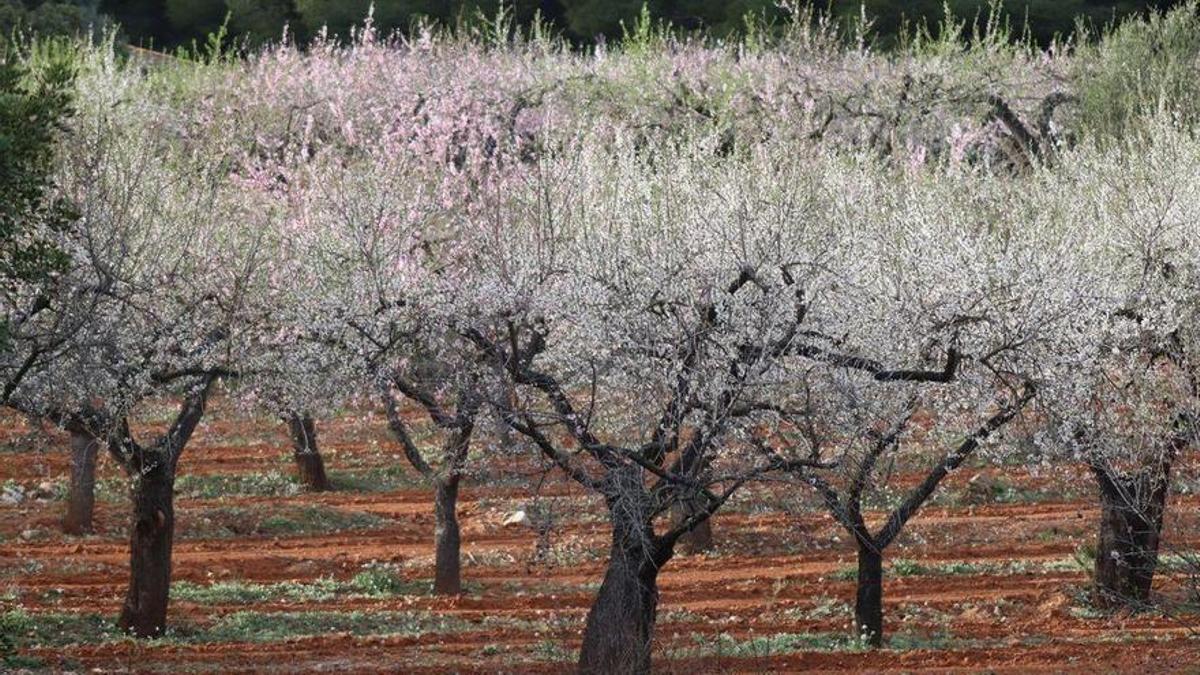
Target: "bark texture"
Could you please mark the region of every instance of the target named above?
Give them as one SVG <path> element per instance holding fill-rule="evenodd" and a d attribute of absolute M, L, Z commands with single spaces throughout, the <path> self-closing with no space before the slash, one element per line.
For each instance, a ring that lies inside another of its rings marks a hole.
<path fill-rule="evenodd" d="M 174 478 L 170 467 L 166 461 L 137 477 L 132 491 L 133 520 L 131 530 L 130 557 L 130 581 L 119 622 L 121 629 L 137 637 L 146 638 L 161 636 L 165 629 L 169 599 L 174 521 L 173 500 Z"/>
<path fill-rule="evenodd" d="M 882 552 L 871 544 L 859 544 L 857 557 L 858 567 L 855 612 L 856 631 L 866 644 L 872 647 L 880 647 L 883 643 L 883 608 L 882 601 L 883 581 Z"/>
<path fill-rule="evenodd" d="M 79 535 L 91 533 L 94 528 L 94 504 L 95 474 L 100 441 L 94 435 L 77 425 L 67 427 L 70 434 L 71 470 L 67 509 L 63 525 L 66 534 Z"/>
<path fill-rule="evenodd" d="M 676 538 L 656 536 L 653 527 L 654 513 L 650 493 L 644 488 L 639 468 L 612 464 L 602 489 L 606 498 L 612 531 L 612 540 L 608 565 L 600 588 L 587 616 L 579 662 L 580 673 L 649 673 L 651 669 L 651 648 L 658 603 L 657 574 L 673 555 Z"/>
<path fill-rule="evenodd" d="M 293 414 L 288 417 L 287 422 L 293 445 L 293 455 L 301 484 L 310 491 L 319 492 L 332 490 L 332 486 L 328 478 L 323 460 L 318 447 L 314 420 L 308 414 Z"/>
<path fill-rule="evenodd" d="M 447 479 L 438 481 L 435 486 L 435 570 L 434 593 L 441 595 L 458 595 L 462 592 L 460 547 L 461 543 L 459 527 L 456 510 L 459 479 L 457 475 Z"/>
<path fill-rule="evenodd" d="M 651 672 L 651 645 L 658 603 L 657 574 L 664 561 L 663 552 L 654 544 L 653 533 L 644 525 L 618 513 L 613 515 L 613 539 L 608 566 L 601 586 L 587 616 L 579 663 L 579 672 L 590 674 L 628 673 L 642 674 Z"/>
<path fill-rule="evenodd" d="M 1110 472 L 1096 471 L 1100 492 L 1101 512 L 1094 575 L 1093 601 L 1098 606 L 1107 608 L 1148 603 L 1157 561 L 1168 482 L 1163 472 L 1143 472 L 1130 476 L 1114 475 Z"/>

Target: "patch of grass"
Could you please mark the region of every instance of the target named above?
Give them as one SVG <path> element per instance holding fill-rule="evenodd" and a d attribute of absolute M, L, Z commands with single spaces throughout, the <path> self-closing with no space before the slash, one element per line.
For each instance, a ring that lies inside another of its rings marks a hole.
<path fill-rule="evenodd" d="M 888 648 L 901 651 L 912 650 L 943 650 L 976 646 L 982 646 L 980 642 L 975 640 L 956 638 L 948 633 L 937 632 L 932 634 L 910 633 L 896 633 L 887 638 L 887 644 Z"/>
<path fill-rule="evenodd" d="M 537 643 L 533 647 L 532 654 L 536 659 L 544 661 L 553 661 L 557 662 L 572 661 L 576 658 L 576 654 L 567 649 L 557 641 L 547 639 Z"/>
<path fill-rule="evenodd" d="M 55 648 L 79 644 L 92 644 L 120 639 L 123 635 L 110 619 L 94 614 L 39 613 L 34 615 L 18 609 L 0 615 L 0 650 L 7 650 L 6 656 L 14 656 L 18 649 L 40 647 Z"/>
<path fill-rule="evenodd" d="M 503 653 L 507 650 L 504 646 L 495 644 L 488 644 L 479 651 L 480 656 L 489 657 L 498 655 Z"/>
<path fill-rule="evenodd" d="M 830 579 L 842 581 L 851 581 L 857 579 L 858 571 L 856 566 L 843 566 L 828 575 Z"/>
<path fill-rule="evenodd" d="M 342 491 L 374 493 L 381 492 L 388 492 L 406 488 L 420 487 L 428 484 L 422 477 L 405 471 L 399 462 L 391 465 L 355 471 L 332 470 L 328 473 L 331 482 L 335 489 Z"/>
<path fill-rule="evenodd" d="M 596 593 L 601 585 L 601 581 L 592 581 L 580 583 L 573 583 L 559 582 L 532 577 L 528 580 L 521 581 L 515 580 L 507 580 L 501 583 L 500 587 L 504 593 L 517 596 L 541 596 L 572 595 L 578 593 L 589 595 Z"/>
<path fill-rule="evenodd" d="M 463 619 L 431 612 L 376 611 L 364 612 L 315 611 L 311 612 L 264 612 L 242 611 L 218 617 L 207 625 L 174 624 L 163 638 L 138 644 L 197 644 L 231 642 L 271 642 L 307 636 L 347 633 L 357 636 L 419 636 L 430 633 L 470 631 L 475 625 Z M 19 649 L 34 648 L 58 648 L 75 645 L 97 645 L 132 639 L 125 636 L 110 619 L 91 614 L 41 613 L 37 614 L 15 611 L 0 614 L 0 635 L 7 636 L 0 646 L 0 656 L 16 656 Z"/>
<path fill-rule="evenodd" d="M 382 528 L 389 522 L 386 518 L 370 513 L 348 511 L 319 504 L 315 505 L 287 505 L 263 507 L 217 507 L 206 509 L 184 518 L 179 519 L 182 538 L 214 538 L 260 536 L 298 536 L 322 534 L 351 530 L 368 530 Z"/>
<path fill-rule="evenodd" d="M 891 561 L 885 574 L 890 574 L 901 577 L 912 576 L 955 576 L 1027 574 L 1038 572 L 1073 571 L 1083 564 L 1077 560 L 1057 560 L 1041 562 L 1034 562 L 1019 560 L 994 562 L 990 561 L 951 561 L 936 563 L 923 563 L 908 559 L 898 558 Z M 828 577 L 835 580 L 855 580 L 857 576 L 857 566 L 842 566 Z"/>
<path fill-rule="evenodd" d="M 1005 575 L 1029 573 L 1037 565 L 1024 561 L 982 562 L 954 561 L 931 564 L 924 564 L 909 560 L 898 559 L 892 563 L 892 572 L 899 576 L 961 576 L 984 575 Z"/>
<path fill-rule="evenodd" d="M 784 615 L 792 619 L 817 620 L 835 617 L 851 616 L 854 609 L 848 604 L 834 598 L 827 597 L 811 608 L 790 608 L 784 611 Z"/>
<path fill-rule="evenodd" d="M 238 581 L 220 581 L 206 585 L 183 581 L 173 583 L 171 593 L 173 599 L 200 604 L 253 604 L 271 601 L 323 601 L 330 600 L 337 596 L 338 585 L 336 581 L 323 579 L 308 583 L 286 582 L 267 584 L 257 584 Z"/>
<path fill-rule="evenodd" d="M 671 623 L 700 623 L 708 620 L 707 616 L 685 609 L 670 609 L 661 612 L 657 620 L 658 624 Z"/>
<path fill-rule="evenodd" d="M 433 586 L 430 581 L 405 579 L 398 571 L 398 566 L 381 563 L 370 563 L 350 579 L 343 581 L 325 578 L 307 582 L 292 581 L 264 584 L 240 581 L 220 581 L 209 584 L 198 584 L 186 581 L 175 582 L 172 587 L 172 597 L 178 600 L 207 605 L 220 604 L 253 604 L 265 602 L 326 602 L 344 598 L 382 598 L 404 596 L 426 596 L 432 594 Z M 478 583 L 468 582 L 464 584 L 464 592 L 471 593 L 480 591 Z"/>
<path fill-rule="evenodd" d="M 402 595 L 427 595 L 433 592 L 432 582 L 408 580 L 398 573 L 396 566 L 388 564 L 373 564 L 365 567 L 346 584 L 353 594 L 369 597 L 386 597 Z M 464 590 L 469 592 L 472 582 L 466 582 Z"/>
<path fill-rule="evenodd" d="M 335 633 L 347 633 L 357 636 L 418 636 L 430 633 L 461 632 L 473 629 L 473 623 L 456 617 L 426 612 L 371 611 L 367 612 L 247 612 L 235 613 L 221 617 L 212 624 L 189 637 L 188 642 L 273 642 L 292 638 Z"/>
<path fill-rule="evenodd" d="M 271 471 L 265 473 L 233 474 L 183 475 L 176 480 L 176 490 L 178 495 L 193 498 L 217 498 L 225 496 L 289 496 L 299 494 L 302 490 L 295 478 L 278 471 Z"/>
<path fill-rule="evenodd" d="M 1171 572 L 1188 572 L 1195 573 L 1200 571 L 1200 553 L 1193 551 L 1177 551 L 1179 552 L 1160 554 L 1158 558 L 1158 566 L 1160 570 Z"/>
<path fill-rule="evenodd" d="M 185 474 L 176 479 L 177 496 L 198 499 L 218 499 L 224 497 L 284 497 L 302 494 L 304 489 L 295 476 L 283 471 L 274 470 L 260 473 L 190 475 Z M 419 487 L 426 484 L 419 477 L 406 473 L 400 464 L 360 470 L 331 470 L 328 474 L 334 489 L 340 491 L 369 493 L 388 492 L 404 488 Z M 121 476 L 97 481 L 96 498 L 105 501 L 119 501 L 127 499 L 129 481 Z M 281 465 L 291 461 L 290 454 L 280 459 Z M 65 497 L 65 485 L 62 492 Z"/>
<path fill-rule="evenodd" d="M 890 568 L 891 573 L 897 576 L 922 576 L 930 573 L 931 568 L 912 560 L 904 559 L 896 559 L 891 563 Z"/>
<path fill-rule="evenodd" d="M 714 636 L 693 633 L 691 637 L 696 646 L 668 650 L 669 658 L 722 657 L 741 658 L 764 657 L 774 655 L 813 651 L 822 652 L 859 651 L 864 647 L 860 641 L 846 634 L 836 633 L 785 633 L 739 638 L 723 633 Z"/>

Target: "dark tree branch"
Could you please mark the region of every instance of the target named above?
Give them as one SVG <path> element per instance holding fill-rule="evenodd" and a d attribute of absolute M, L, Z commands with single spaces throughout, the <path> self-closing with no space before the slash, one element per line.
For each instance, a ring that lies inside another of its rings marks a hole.
<path fill-rule="evenodd" d="M 920 485 L 915 488 L 889 517 L 881 529 L 876 538 L 880 548 L 886 547 L 899 533 L 905 525 L 933 493 L 944 478 L 963 463 L 979 445 L 996 431 L 1015 418 L 1025 406 L 1035 395 L 1035 386 L 1027 382 L 1020 397 L 988 419 L 965 439 L 934 468 Z"/>

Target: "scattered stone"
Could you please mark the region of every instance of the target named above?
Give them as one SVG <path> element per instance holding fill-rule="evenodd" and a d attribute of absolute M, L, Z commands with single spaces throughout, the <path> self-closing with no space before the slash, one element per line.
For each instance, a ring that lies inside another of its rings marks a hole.
<path fill-rule="evenodd" d="M 32 529 L 28 529 L 21 532 L 19 536 L 23 541 L 30 541 L 34 539 L 38 533 Z"/>
<path fill-rule="evenodd" d="M 11 505 L 19 504 L 26 499 L 23 489 L 19 486 L 9 486 L 4 488 L 2 494 L 0 494 L 0 503 Z"/>
<path fill-rule="evenodd" d="M 55 488 L 54 484 L 48 481 L 43 481 L 34 488 L 28 493 L 28 497 L 41 501 L 46 501 L 52 499 L 55 495 Z"/>
<path fill-rule="evenodd" d="M 529 526 L 529 519 L 527 513 L 523 510 L 519 510 L 510 514 L 503 520 L 502 525 L 505 527 L 512 527 Z"/>

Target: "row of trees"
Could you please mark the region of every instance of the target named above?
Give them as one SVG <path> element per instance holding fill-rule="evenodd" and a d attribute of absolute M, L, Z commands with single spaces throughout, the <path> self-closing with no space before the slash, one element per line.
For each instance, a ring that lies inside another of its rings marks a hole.
<path fill-rule="evenodd" d="M 288 421 L 301 451 L 315 447 L 314 419 L 348 402 L 378 404 L 406 460 L 428 479 L 436 501 L 436 590 L 461 591 L 456 496 L 471 456 L 533 451 L 590 492 L 608 515 L 612 538 L 606 574 L 588 617 L 579 665 L 590 672 L 648 671 L 660 573 L 684 538 L 756 479 L 786 477 L 815 494 L 855 542 L 860 562 L 855 634 L 882 644 L 883 553 L 950 473 L 977 455 L 1034 461 L 1085 462 L 1097 478 L 1104 508 L 1097 565 L 1098 601 L 1148 597 L 1171 462 L 1196 439 L 1199 197 L 1194 188 L 1200 144 L 1166 115 L 1143 117 L 1123 139 L 1071 144 L 1037 115 L 1077 96 L 1048 89 L 1069 64 L 983 43 L 970 53 L 990 78 L 937 57 L 903 62 L 833 49 L 819 31 L 797 32 L 785 46 L 757 54 L 676 44 L 584 57 L 538 43 L 488 46 L 424 35 L 403 43 L 380 41 L 368 26 L 354 44 L 272 49 L 244 62 L 177 63 L 153 71 L 119 61 L 110 46 L 80 47 L 62 76 L 47 51 L 12 58 L 14 99 L 37 107 L 57 90 L 74 94 L 71 118 L 12 117 L 59 136 L 60 152 L 33 151 L 15 175 L 34 176 L 27 207 L 15 212 L 13 251 L 53 261 L 52 269 L 5 275 L 4 404 L 71 429 L 81 456 L 104 448 L 131 478 L 131 575 L 120 624 L 136 636 L 159 636 L 167 625 L 176 469 L 215 388 Z M 885 467 L 897 454 L 926 473 L 880 521 L 864 512 L 865 498 L 888 483 Z M 161 437 L 145 438 L 127 422 L 145 400 L 167 396 L 179 401 L 178 413 Z M 407 408 L 414 405 L 437 431 L 435 444 L 417 439 Z"/>

